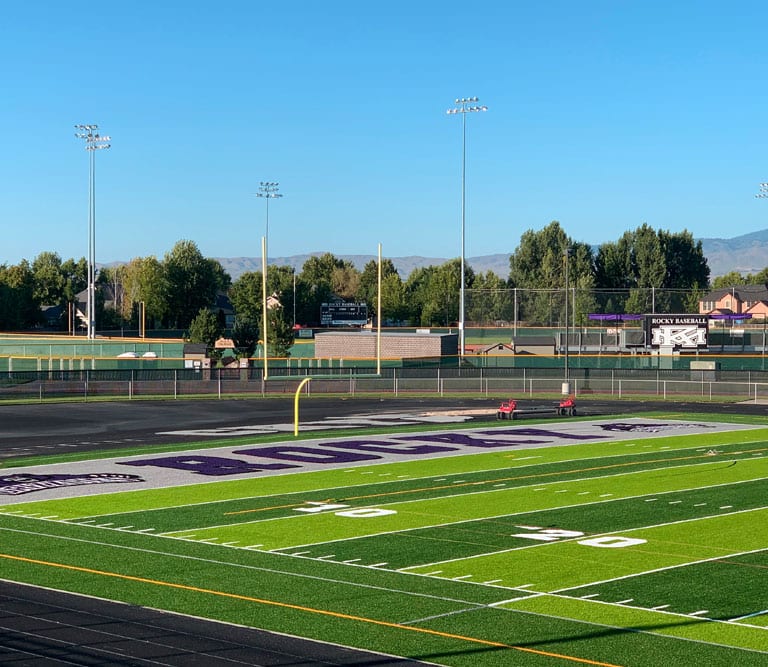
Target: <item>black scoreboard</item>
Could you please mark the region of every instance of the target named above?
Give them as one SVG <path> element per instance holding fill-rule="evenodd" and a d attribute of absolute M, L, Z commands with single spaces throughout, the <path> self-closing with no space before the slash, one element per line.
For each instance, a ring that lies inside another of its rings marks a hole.
<path fill-rule="evenodd" d="M 646 344 L 653 348 L 670 347 L 676 350 L 689 350 L 706 349 L 708 344 L 709 316 L 700 314 L 675 314 L 669 315 L 645 314 Z"/>
<path fill-rule="evenodd" d="M 321 303 L 321 326 L 364 326 L 368 320 L 368 311 L 366 302 L 355 303 L 347 302 Z"/>

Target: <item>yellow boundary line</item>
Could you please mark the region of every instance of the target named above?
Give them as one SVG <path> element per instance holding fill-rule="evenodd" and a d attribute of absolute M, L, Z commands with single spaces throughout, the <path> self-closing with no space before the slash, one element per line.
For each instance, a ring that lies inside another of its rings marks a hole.
<path fill-rule="evenodd" d="M 233 599 L 343 619 L 429 635 L 443 638 L 452 639 L 498 648 L 508 649 L 598 667 L 621 667 L 619 665 L 551 652 L 455 634 L 424 628 L 420 628 L 391 622 L 299 605 L 192 586 L 82 567 L 45 561 L 7 554 L 0 554 L 0 558 L 31 564 L 114 578 L 129 581 Z"/>

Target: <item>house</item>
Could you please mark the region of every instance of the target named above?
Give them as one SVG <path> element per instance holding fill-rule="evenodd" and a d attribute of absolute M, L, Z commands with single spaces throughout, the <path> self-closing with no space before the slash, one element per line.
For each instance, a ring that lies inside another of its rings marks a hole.
<path fill-rule="evenodd" d="M 102 302 L 104 309 L 116 309 L 116 296 L 114 286 L 110 284 L 102 283 L 95 284 L 95 291 L 96 303 Z M 80 326 L 87 328 L 88 324 L 88 288 L 75 295 L 75 317 Z"/>
<path fill-rule="evenodd" d="M 503 343 L 496 343 L 489 346 L 474 346 L 481 348 L 475 351 L 477 354 L 497 356 L 515 355 L 515 348 L 511 345 Z M 465 346 L 467 349 L 469 346 Z"/>
<path fill-rule="evenodd" d="M 768 313 L 768 285 L 742 285 L 712 290 L 699 301 L 699 314 L 751 314 L 753 318 L 765 318 Z"/>
<path fill-rule="evenodd" d="M 210 308 L 211 312 L 216 316 L 218 321 L 227 329 L 231 329 L 234 324 L 235 318 L 234 308 L 227 294 L 222 291 L 218 291 L 216 295 L 214 304 Z"/>

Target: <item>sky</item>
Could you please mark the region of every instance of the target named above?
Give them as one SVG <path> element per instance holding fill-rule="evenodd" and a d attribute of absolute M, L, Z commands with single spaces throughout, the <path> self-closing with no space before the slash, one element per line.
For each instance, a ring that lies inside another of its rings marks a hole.
<path fill-rule="evenodd" d="M 643 224 L 700 238 L 730 238 L 768 228 L 768 201 L 755 198 L 760 182 L 768 181 L 767 5 L 763 2 L 555 0 L 549 2 L 393 0 L 384 3 L 338 0 L 285 0 L 275 3 L 234 0 L 102 1 L 87 12 L 58 0 L 5 1 L 0 22 L 0 120 L 5 127 L 0 163 L 0 264 L 15 264 L 50 250 L 65 259 L 88 256 L 88 154 L 73 126 L 92 123 L 111 138 L 111 148 L 96 154 L 96 260 L 100 264 L 166 254 L 180 240 L 192 240 L 206 257 L 259 257 L 269 209 L 269 257 L 283 257 L 314 252 L 375 256 L 381 243 L 383 256 L 460 257 L 462 233 L 462 152 L 466 146 L 465 257 L 514 252 L 522 234 L 558 220 L 571 239 L 598 245 Z M 456 98 L 477 96 L 488 112 L 450 115 Z M 279 182 L 280 199 L 256 198 L 261 181 Z"/>

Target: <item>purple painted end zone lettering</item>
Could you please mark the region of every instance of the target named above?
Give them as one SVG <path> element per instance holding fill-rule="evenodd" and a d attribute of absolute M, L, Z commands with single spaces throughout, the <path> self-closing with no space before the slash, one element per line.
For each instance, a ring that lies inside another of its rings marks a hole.
<path fill-rule="evenodd" d="M 300 467 L 286 464 L 253 464 L 242 460 L 213 456 L 177 456 L 137 460 L 133 461 L 119 462 L 118 465 L 161 467 L 187 471 L 197 474 L 209 476 L 221 476 L 242 474 L 267 470 L 279 470 Z"/>
<path fill-rule="evenodd" d="M 514 445 L 527 444 L 544 444 L 550 440 L 514 438 L 497 439 L 477 438 L 461 433 L 442 433 L 440 434 L 417 436 L 409 436 L 407 439 L 419 440 L 433 442 L 440 442 L 449 443 L 462 446 L 478 448 L 502 448 Z"/>
<path fill-rule="evenodd" d="M 600 435 L 576 434 L 572 433 L 533 428 L 512 428 L 510 429 L 499 429 L 482 432 L 486 435 L 522 435 L 542 437 L 550 439 L 561 439 L 582 441 L 586 441 L 598 439 L 611 439 L 610 436 Z"/>
<path fill-rule="evenodd" d="M 239 450 L 234 451 L 234 453 L 257 457 L 310 463 L 331 464 L 341 463 L 345 464 L 360 461 L 381 460 L 380 456 L 349 452 L 326 450 L 318 447 L 314 448 L 288 445 L 290 446 L 278 446 Z"/>
<path fill-rule="evenodd" d="M 456 447 L 437 446 L 424 444 L 420 445 L 394 442 L 367 440 L 350 440 L 336 443 L 323 442 L 323 446 L 326 447 L 393 454 L 410 455 L 419 455 L 430 454 L 449 451 L 457 451 Z M 412 438 L 401 438 L 405 440 L 409 440 Z M 418 438 L 418 440 L 423 440 L 423 438 Z"/>

